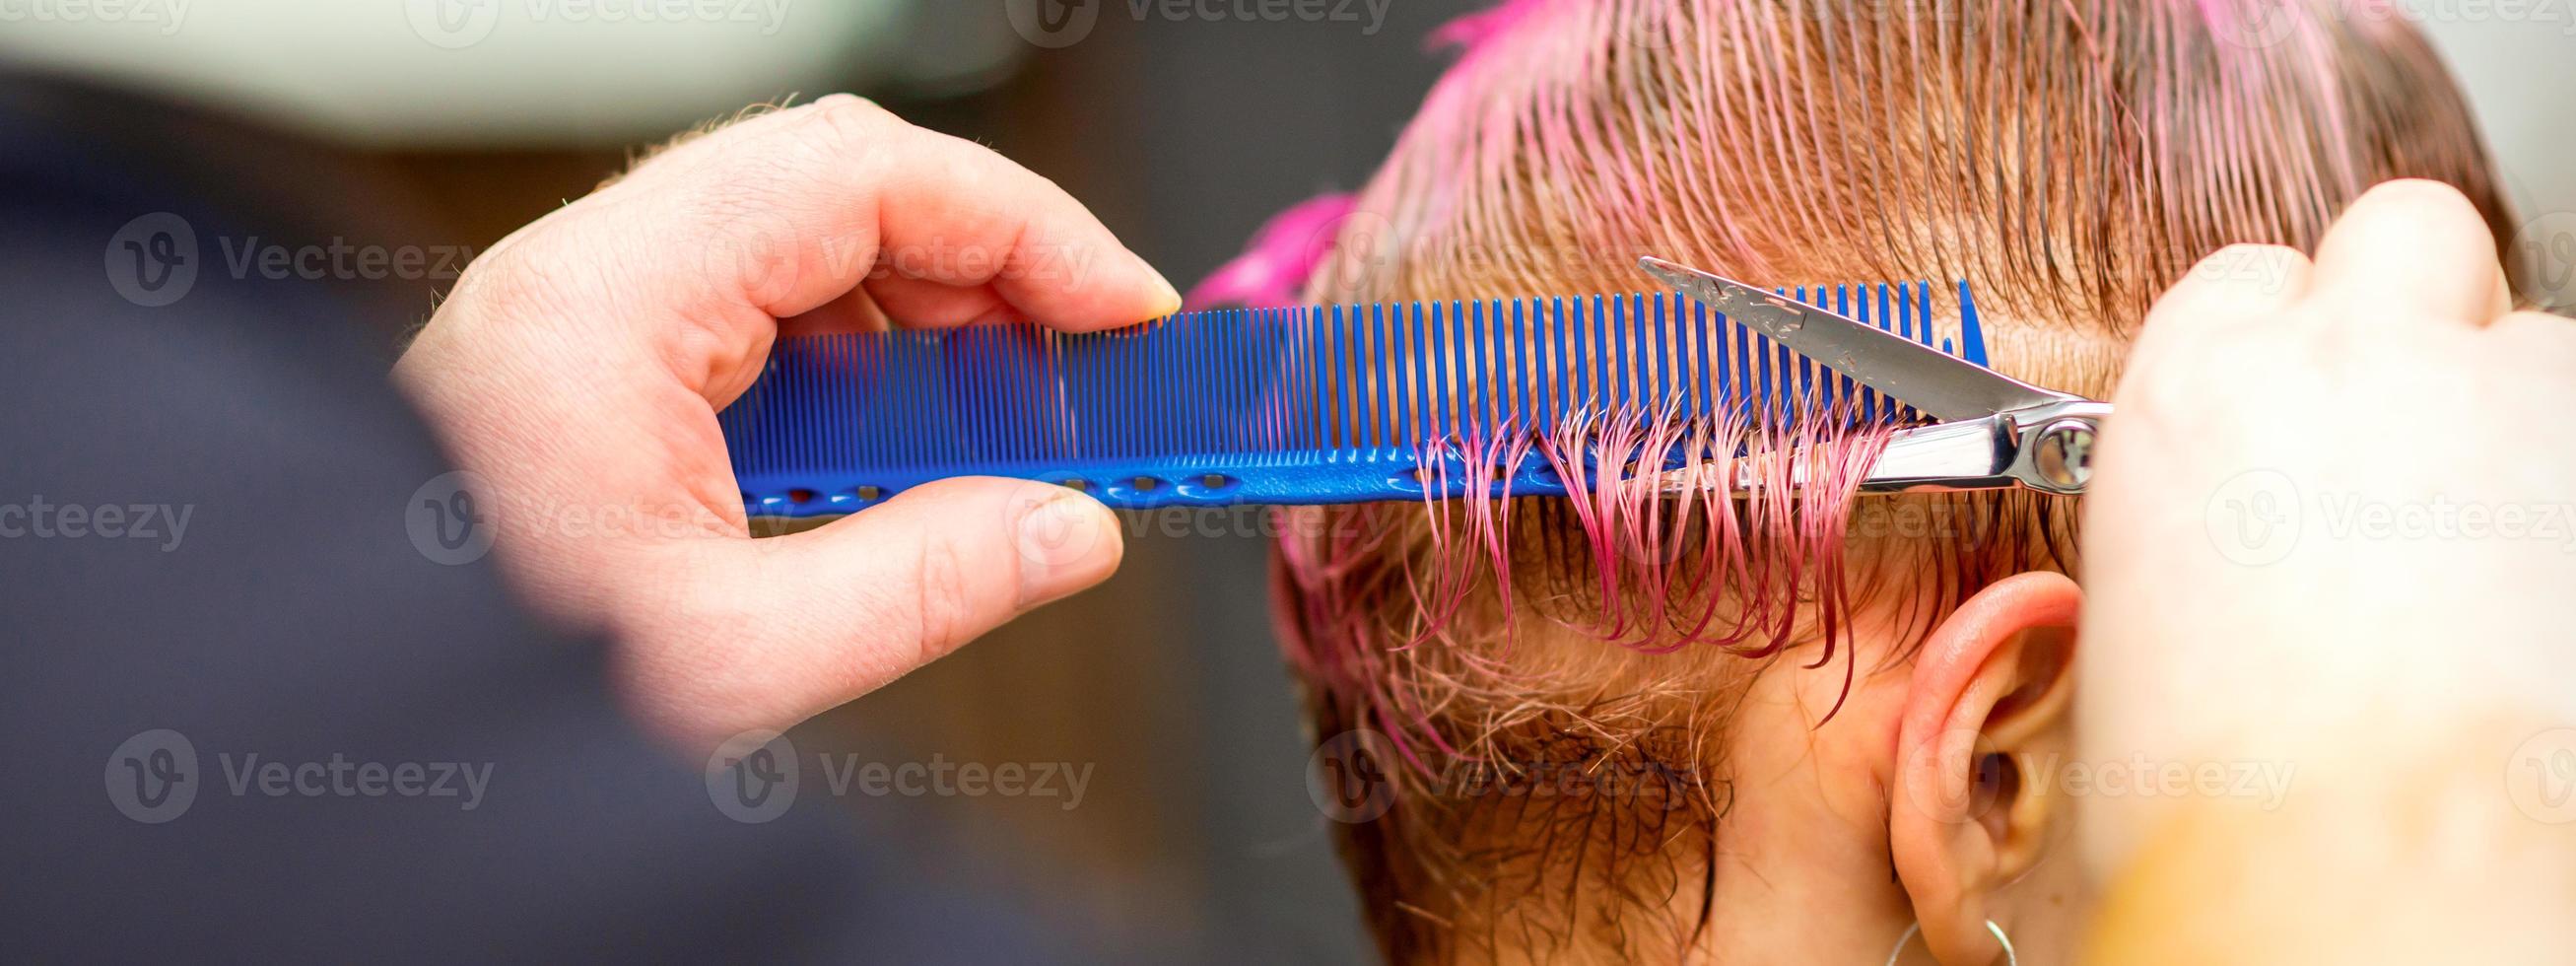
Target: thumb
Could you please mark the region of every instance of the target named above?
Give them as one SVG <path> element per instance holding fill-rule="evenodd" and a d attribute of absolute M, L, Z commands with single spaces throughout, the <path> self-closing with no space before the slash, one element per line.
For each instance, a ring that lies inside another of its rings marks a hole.
<path fill-rule="evenodd" d="M 806 533 L 705 546 L 686 594 L 698 627 L 651 636 L 632 681 L 646 716 L 690 743 L 709 745 L 746 729 L 781 729 L 889 683 L 1031 609 L 1095 585 L 1113 574 L 1124 553 L 1115 517 L 1096 500 L 1051 484 L 995 478 L 959 478 L 919 486 L 867 510 Z"/>

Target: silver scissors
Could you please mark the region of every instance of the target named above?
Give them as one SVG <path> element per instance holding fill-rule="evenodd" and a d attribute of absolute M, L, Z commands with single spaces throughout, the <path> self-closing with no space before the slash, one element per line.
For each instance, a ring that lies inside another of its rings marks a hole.
<path fill-rule="evenodd" d="M 1665 260 L 1647 256 L 1639 265 L 1644 271 L 1712 310 L 1758 331 L 1776 343 L 1936 419 L 1936 423 L 1898 431 L 1860 486 L 1864 493 L 2025 487 L 2054 494 L 2082 494 L 2090 480 L 2090 451 L 2102 421 L 2113 412 L 2110 404 L 2037 387 L 1829 310 Z"/>

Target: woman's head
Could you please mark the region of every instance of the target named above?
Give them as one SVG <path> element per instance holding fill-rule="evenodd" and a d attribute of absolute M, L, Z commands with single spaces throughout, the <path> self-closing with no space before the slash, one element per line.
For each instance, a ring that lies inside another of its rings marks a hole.
<path fill-rule="evenodd" d="M 1848 959 L 1879 955 L 1911 921 L 1943 961 L 1985 961 L 1992 918 L 2029 953 L 2061 944 L 2081 896 L 2060 843 L 2070 827 L 2064 775 L 2076 587 L 2068 501 L 2016 495 L 1736 501 L 1630 487 L 1618 499 L 1307 510 L 1280 547 L 1281 624 L 1321 740 L 1366 746 L 1398 791 L 1388 811 L 1342 829 L 1373 927 L 1392 958 Z M 2385 9 L 2275 0 L 2100 0 L 1983 4 L 1953 0 L 1513 0 L 1443 31 L 1460 57 L 1364 191 L 1298 209 L 1208 291 L 1222 298 L 1376 301 L 1632 291 L 1648 254 L 1763 283 L 1965 279 L 1977 296 L 1993 365 L 2031 382 L 2101 398 L 2153 297 L 2210 252 L 2237 241 L 2309 246 L 2341 207 L 2378 180 L 2419 176 L 2453 183 L 2503 224 L 2479 138 L 2445 72 L 2412 31 Z M 1823 462 L 1864 460 L 1874 437 L 1819 424 L 1780 434 Z"/>

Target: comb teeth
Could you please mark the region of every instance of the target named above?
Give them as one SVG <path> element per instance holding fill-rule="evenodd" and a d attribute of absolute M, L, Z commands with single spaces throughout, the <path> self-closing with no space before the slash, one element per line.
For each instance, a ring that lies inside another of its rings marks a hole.
<path fill-rule="evenodd" d="M 1860 420 L 1914 421 L 1918 414 L 1674 293 L 1187 312 L 1132 330 L 1070 335 L 1023 324 L 782 339 L 761 379 L 719 417 L 748 509 L 754 516 L 813 516 L 852 512 L 927 480 L 963 475 L 1001 475 L 1066 483 L 1121 506 L 1421 499 L 1423 485 L 1411 469 L 1430 444 L 1539 433 L 1617 413 L 1778 419 L 1832 405 Z M 1983 338 L 1964 282 L 1954 303 L 1937 304 L 1929 282 L 1779 290 L 1982 365 Z M 1512 492 L 1546 491 L 1546 480 L 1514 481 Z"/>

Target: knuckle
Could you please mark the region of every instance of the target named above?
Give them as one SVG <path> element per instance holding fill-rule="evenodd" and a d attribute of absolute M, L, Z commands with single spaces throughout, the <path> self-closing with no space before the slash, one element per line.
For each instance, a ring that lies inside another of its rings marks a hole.
<path fill-rule="evenodd" d="M 916 588 L 914 641 L 917 651 L 916 666 L 943 655 L 976 624 L 975 575 L 969 573 L 955 545 L 934 535 L 920 541 L 915 563 Z"/>
<path fill-rule="evenodd" d="M 848 95 L 835 95 L 817 102 L 809 108 L 812 128 L 827 146 L 826 150 L 837 153 L 852 150 L 867 151 L 909 126 L 890 111 L 872 101 Z"/>
<path fill-rule="evenodd" d="M 782 201 L 811 197 L 816 183 L 852 184 L 908 125 L 875 103 L 845 95 L 836 96 L 721 131 L 695 145 L 693 180 L 716 218 L 739 218 L 748 210 L 766 211 L 779 207 Z"/>
<path fill-rule="evenodd" d="M 568 291 L 580 283 L 566 274 L 564 262 L 530 250 L 530 245 L 510 245 L 487 251 L 467 265 L 459 275 L 445 305 L 465 306 L 507 317 L 528 313 L 549 313 L 567 301 Z"/>

